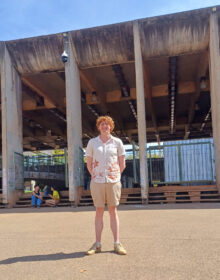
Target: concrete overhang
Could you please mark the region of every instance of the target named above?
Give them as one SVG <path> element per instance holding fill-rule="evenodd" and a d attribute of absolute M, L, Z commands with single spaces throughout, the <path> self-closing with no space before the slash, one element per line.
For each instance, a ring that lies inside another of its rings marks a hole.
<path fill-rule="evenodd" d="M 201 51 L 207 49 L 209 40 L 209 20 L 213 7 L 173 14 L 137 20 L 140 27 L 141 40 L 144 59 L 148 59 L 163 56 L 174 56 Z M 104 26 L 72 31 L 68 32 L 74 45 L 79 66 L 82 69 L 107 65 L 127 63 L 134 61 L 133 30 L 133 21 Z M 65 69 L 60 57 L 63 50 L 63 33 L 10 41 L 5 42 L 12 58 L 18 70 L 22 74 L 30 74 L 43 72 L 62 71 Z M 220 6 L 216 6 L 216 13 L 220 15 Z M 0 54 L 1 52 L 1 43 L 0 45 Z"/>

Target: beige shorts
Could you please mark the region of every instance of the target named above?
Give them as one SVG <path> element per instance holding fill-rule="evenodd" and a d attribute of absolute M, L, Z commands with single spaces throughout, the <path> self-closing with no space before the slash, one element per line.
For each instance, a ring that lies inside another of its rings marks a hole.
<path fill-rule="evenodd" d="M 120 181 L 115 183 L 97 183 L 93 181 L 95 180 L 91 180 L 90 185 L 91 194 L 92 196 L 95 207 L 104 207 L 106 202 L 108 206 L 118 206 L 120 201 L 121 193 L 121 183 Z"/>

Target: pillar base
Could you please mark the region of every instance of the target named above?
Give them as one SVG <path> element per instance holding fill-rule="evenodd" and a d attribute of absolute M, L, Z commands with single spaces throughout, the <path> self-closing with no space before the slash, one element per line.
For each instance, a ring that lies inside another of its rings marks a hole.
<path fill-rule="evenodd" d="M 70 201 L 70 207 L 75 208 L 77 207 L 77 205 L 75 201 Z"/>
<path fill-rule="evenodd" d="M 8 193 L 8 197 L 7 201 L 8 201 L 6 205 L 7 208 L 11 208 L 15 207 L 16 203 L 23 194 L 25 192 L 22 190 L 16 190 L 12 191 L 9 195 Z"/>
<path fill-rule="evenodd" d="M 148 198 L 142 198 L 142 203 L 143 205 L 147 205 L 148 203 Z"/>

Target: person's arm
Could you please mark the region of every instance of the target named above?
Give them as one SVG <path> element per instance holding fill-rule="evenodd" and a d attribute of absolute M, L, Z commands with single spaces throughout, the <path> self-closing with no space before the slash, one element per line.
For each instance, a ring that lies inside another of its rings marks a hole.
<path fill-rule="evenodd" d="M 87 157 L 87 168 L 92 178 L 92 168 L 93 170 L 92 165 L 92 157 L 88 156 Z"/>
<path fill-rule="evenodd" d="M 120 173 L 121 173 L 121 175 L 124 170 L 126 166 L 125 159 L 125 155 L 122 155 L 118 157 L 119 161 Z"/>
<path fill-rule="evenodd" d="M 86 150 L 86 154 L 87 168 L 91 176 L 92 179 L 93 164 L 92 166 L 93 156 L 93 149 L 92 142 L 91 139 L 88 143 Z"/>
<path fill-rule="evenodd" d="M 41 198 L 42 197 L 38 196 L 33 190 L 32 194 L 37 198 Z"/>
<path fill-rule="evenodd" d="M 49 197 L 53 199 L 53 196 L 50 194 L 48 194 Z"/>
<path fill-rule="evenodd" d="M 121 175 L 124 170 L 126 166 L 125 159 L 125 149 L 123 144 L 121 140 L 119 141 L 118 150 L 118 158 L 120 170 Z"/>

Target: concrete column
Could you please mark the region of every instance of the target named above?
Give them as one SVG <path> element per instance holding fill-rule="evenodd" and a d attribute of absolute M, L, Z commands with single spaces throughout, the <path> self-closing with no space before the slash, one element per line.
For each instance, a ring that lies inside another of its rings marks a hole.
<path fill-rule="evenodd" d="M 210 42 L 209 47 L 210 57 L 209 66 L 211 93 L 211 98 L 212 120 L 212 124 L 214 144 L 215 162 L 216 184 L 220 193 L 220 59 L 219 40 L 219 36 L 218 19 L 217 15 L 214 10 L 210 17 Z"/>
<path fill-rule="evenodd" d="M 80 160 L 79 151 L 82 146 L 82 127 L 81 104 L 81 95 L 80 78 L 78 66 L 75 59 L 72 45 L 70 39 L 66 38 L 65 45 L 65 49 L 68 55 L 68 59 L 65 65 L 66 89 L 66 102 L 67 124 L 67 129 L 68 151 L 68 171 L 69 193 L 69 200 L 72 202 L 77 200 L 77 188 L 80 184 Z"/>
<path fill-rule="evenodd" d="M 137 20 L 133 25 L 134 47 L 135 61 L 136 83 L 136 88 L 137 108 L 138 130 L 139 147 L 140 161 L 140 179 L 142 199 L 144 202 L 148 200 L 149 183 L 148 176 L 147 158 L 146 147 L 146 122 L 145 101 L 144 80 L 142 54 L 141 49 L 139 29 Z"/>
<path fill-rule="evenodd" d="M 19 194 L 19 190 L 23 190 L 24 186 L 23 169 L 23 154 L 22 109 L 22 101 L 21 80 L 18 73 L 14 67 L 6 46 L 5 43 L 2 49 L 1 64 L 1 93 L 2 129 L 2 175 L 3 197 L 3 203 L 8 203 L 9 208 L 13 206 L 18 198 Z"/>

